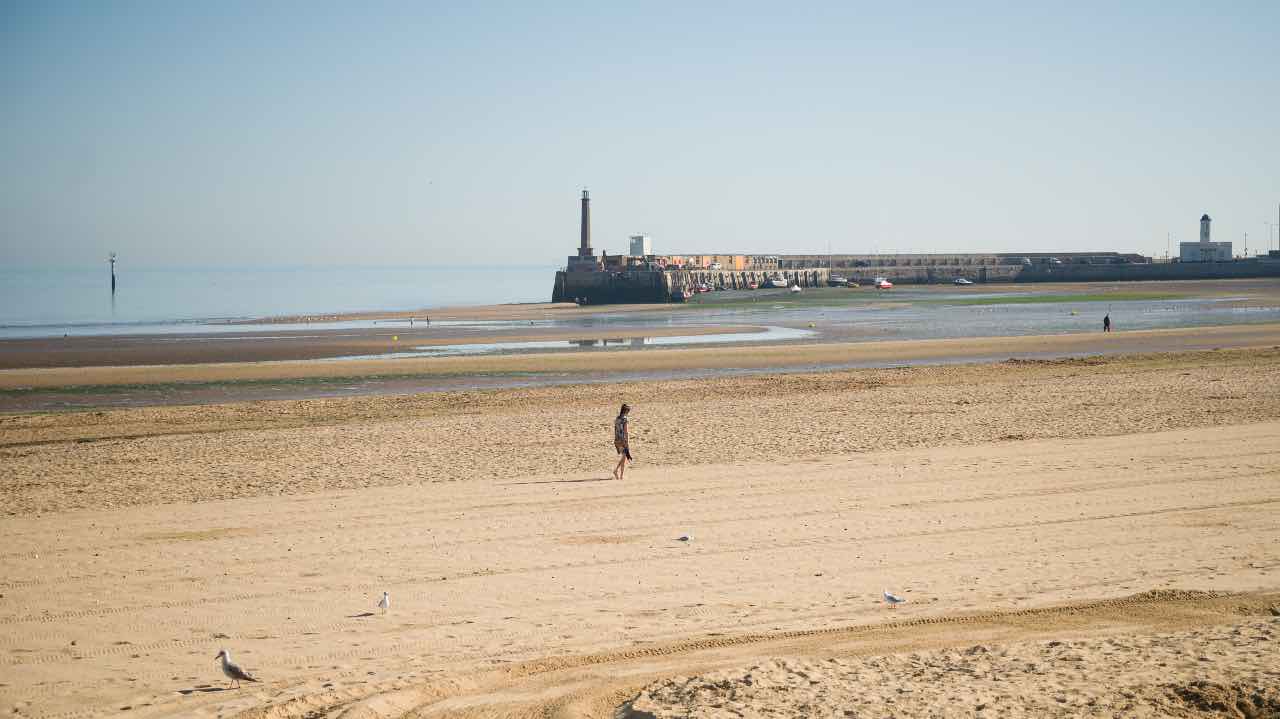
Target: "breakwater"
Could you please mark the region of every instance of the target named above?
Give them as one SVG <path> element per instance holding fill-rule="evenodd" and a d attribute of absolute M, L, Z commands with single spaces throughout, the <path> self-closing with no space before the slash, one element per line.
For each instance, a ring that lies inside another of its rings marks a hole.
<path fill-rule="evenodd" d="M 637 269 L 618 271 L 557 271 L 552 294 L 552 302 L 566 302 L 575 301 L 586 304 L 648 303 L 658 302 L 681 301 L 685 291 L 693 291 L 700 283 L 719 289 L 746 289 L 753 283 L 761 287 L 768 279 L 777 279 L 789 285 L 812 287 L 825 285 L 831 273 L 826 267 L 782 270 L 649 270 Z"/>
<path fill-rule="evenodd" d="M 866 286 L 882 276 L 896 284 L 948 284 L 961 277 L 976 284 L 1001 283 L 1141 281 L 1280 277 L 1280 260 L 1240 260 L 1228 262 L 1168 263 L 1118 263 L 1100 264 L 1039 262 L 1031 264 L 989 263 L 916 264 L 908 260 L 879 263 L 871 266 L 823 267 L 795 267 L 800 261 L 784 257 L 777 268 L 738 270 L 685 269 L 569 272 L 557 271 L 552 296 L 554 302 L 577 301 L 592 304 L 641 303 L 680 301 L 684 292 L 704 283 L 712 288 L 746 289 L 753 284 L 762 288 L 768 279 L 779 279 L 790 285 L 805 287 L 825 286 L 832 274 Z"/>

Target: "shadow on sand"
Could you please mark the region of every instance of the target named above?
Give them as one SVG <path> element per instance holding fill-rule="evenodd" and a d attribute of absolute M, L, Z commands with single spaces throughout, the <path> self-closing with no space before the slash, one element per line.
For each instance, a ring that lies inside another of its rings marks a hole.
<path fill-rule="evenodd" d="M 228 687 L 209 685 L 198 685 L 188 689 L 181 689 L 177 690 L 178 693 L 185 696 L 197 693 L 207 693 L 228 691 Z"/>

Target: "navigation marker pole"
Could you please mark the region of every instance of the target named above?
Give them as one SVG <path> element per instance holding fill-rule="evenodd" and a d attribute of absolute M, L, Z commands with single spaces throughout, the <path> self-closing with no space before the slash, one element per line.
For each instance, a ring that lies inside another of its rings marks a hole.
<path fill-rule="evenodd" d="M 111 292 L 113 296 L 116 292 L 116 276 L 115 272 L 116 254 L 115 252 L 110 252 L 108 260 L 110 264 L 111 288 Z"/>

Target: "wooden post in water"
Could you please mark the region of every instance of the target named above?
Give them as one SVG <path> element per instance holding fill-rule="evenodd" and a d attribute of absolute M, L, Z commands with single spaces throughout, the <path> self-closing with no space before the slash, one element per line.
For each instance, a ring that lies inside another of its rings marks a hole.
<path fill-rule="evenodd" d="M 115 273 L 116 253 L 112 251 L 109 255 L 111 286 L 111 294 L 114 295 L 116 291 L 116 277 Z"/>

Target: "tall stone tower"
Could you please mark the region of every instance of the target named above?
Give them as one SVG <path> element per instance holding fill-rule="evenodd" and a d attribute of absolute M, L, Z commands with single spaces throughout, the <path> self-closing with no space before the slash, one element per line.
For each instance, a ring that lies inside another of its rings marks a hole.
<path fill-rule="evenodd" d="M 593 257 L 593 250 L 591 246 L 590 203 L 589 192 L 585 188 L 582 192 L 581 207 L 581 213 L 580 246 L 578 256 L 582 258 L 588 258 Z"/>
<path fill-rule="evenodd" d="M 1206 243 L 1210 242 L 1210 230 L 1211 218 L 1205 213 L 1200 220 L 1200 243 Z"/>
<path fill-rule="evenodd" d="M 590 202 L 589 193 L 585 188 L 582 192 L 581 205 L 580 245 L 577 254 L 569 256 L 565 268 L 570 272 L 591 272 L 603 270 L 602 258 L 595 257 L 591 243 L 590 210 Z"/>

